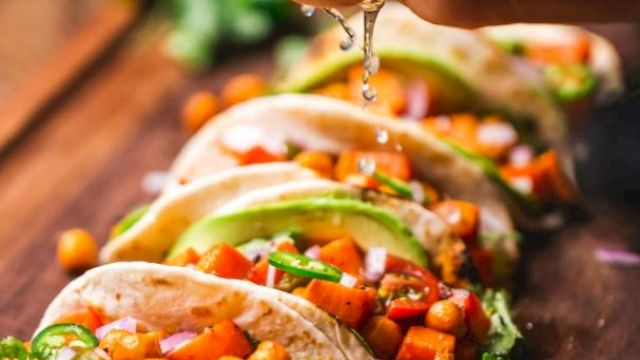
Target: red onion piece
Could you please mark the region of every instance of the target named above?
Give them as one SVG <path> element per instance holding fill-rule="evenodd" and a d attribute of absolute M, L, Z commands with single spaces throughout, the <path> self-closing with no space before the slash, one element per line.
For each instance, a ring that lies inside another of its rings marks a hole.
<path fill-rule="evenodd" d="M 419 120 L 423 118 L 427 115 L 430 106 L 429 99 L 429 88 L 425 82 L 417 80 L 410 83 L 408 86 L 406 94 L 407 96 L 407 105 L 405 115 L 405 117 L 414 120 Z"/>
<path fill-rule="evenodd" d="M 76 351 L 71 348 L 67 346 L 65 346 L 59 350 L 56 356 L 55 360 L 72 360 L 76 354 Z"/>
<path fill-rule="evenodd" d="M 603 263 L 612 265 L 627 266 L 640 266 L 640 256 L 639 254 L 623 250 L 619 250 L 605 249 L 600 248 L 595 250 L 595 255 L 597 260 Z"/>
<path fill-rule="evenodd" d="M 105 325 L 97 329 L 95 333 L 97 338 L 100 340 L 105 336 L 112 330 L 122 330 L 127 331 L 131 333 L 136 333 L 137 327 L 137 320 L 131 317 L 126 317 Z"/>
<path fill-rule="evenodd" d="M 267 277 L 266 280 L 265 285 L 272 288 L 275 287 L 276 270 L 277 270 L 274 266 L 270 265 L 268 265 Z"/>
<path fill-rule="evenodd" d="M 470 291 L 463 289 L 451 289 L 451 291 L 452 295 L 448 299 L 457 305 L 462 308 L 464 308 L 464 304 L 467 299 L 470 295 Z"/>
<path fill-rule="evenodd" d="M 350 288 L 354 288 L 357 283 L 357 279 L 347 273 L 342 273 L 342 275 L 339 283 L 344 286 Z"/>
<path fill-rule="evenodd" d="M 518 134 L 511 124 L 503 122 L 496 123 L 484 123 L 479 126 L 477 134 L 477 138 L 479 142 L 490 146 L 505 147 L 511 146 L 516 144 L 518 139 Z"/>
<path fill-rule="evenodd" d="M 304 253 L 304 255 L 315 260 L 321 259 L 320 258 L 321 255 L 320 250 L 320 246 L 318 245 L 313 245 L 313 246 L 307 249 Z"/>
<path fill-rule="evenodd" d="M 511 166 L 518 167 L 523 167 L 528 165 L 532 161 L 534 156 L 534 152 L 530 145 L 518 145 L 510 152 L 509 157 L 509 162 Z"/>
<path fill-rule="evenodd" d="M 380 280 L 384 274 L 386 268 L 387 252 L 384 247 L 375 247 L 369 249 L 366 255 L 365 261 L 365 265 L 364 274 L 366 280 L 370 282 L 376 282 Z"/>
<path fill-rule="evenodd" d="M 159 342 L 162 354 L 166 354 L 170 352 L 182 344 L 196 337 L 197 333 L 185 331 L 184 332 L 180 332 L 170 336 L 164 339 Z"/>

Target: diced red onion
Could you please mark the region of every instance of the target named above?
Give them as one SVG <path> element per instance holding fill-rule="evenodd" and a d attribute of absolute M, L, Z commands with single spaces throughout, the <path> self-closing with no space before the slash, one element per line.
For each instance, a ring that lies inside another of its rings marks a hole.
<path fill-rule="evenodd" d="M 162 354 L 166 354 L 170 352 L 182 344 L 196 337 L 197 333 L 185 331 L 184 332 L 180 332 L 170 336 L 160 341 L 159 343 Z"/>
<path fill-rule="evenodd" d="M 272 288 L 275 287 L 276 270 L 277 270 L 274 266 L 270 265 L 268 265 L 268 267 L 266 281 L 265 285 Z"/>
<path fill-rule="evenodd" d="M 445 115 L 440 115 L 435 118 L 435 126 L 437 131 L 441 133 L 447 133 L 452 130 L 451 129 L 451 120 L 449 116 Z"/>
<path fill-rule="evenodd" d="M 423 81 L 417 80 L 412 82 L 408 85 L 407 92 L 407 106 L 405 114 L 405 117 L 414 120 L 419 120 L 423 118 L 427 115 L 429 108 L 429 90 L 427 84 Z"/>
<path fill-rule="evenodd" d="M 346 287 L 353 288 L 357 283 L 357 279 L 349 274 L 347 273 L 342 273 L 342 275 L 339 283 L 344 286 Z"/>
<path fill-rule="evenodd" d="M 137 320 L 131 317 L 126 317 L 105 325 L 97 329 L 95 333 L 97 338 L 100 340 L 105 336 L 111 331 L 116 330 L 122 330 L 127 331 L 131 333 L 136 333 L 137 327 Z"/>
<path fill-rule="evenodd" d="M 527 176 L 518 176 L 520 177 L 515 177 L 511 179 L 510 178 L 510 183 L 515 189 L 524 194 L 527 195 L 531 194 L 533 190 L 533 182 L 531 178 Z"/>
<path fill-rule="evenodd" d="M 477 138 L 480 143 L 491 146 L 506 147 L 516 144 L 518 137 L 517 133 L 511 124 L 504 122 L 499 122 L 497 123 L 484 123 L 479 126 L 477 134 Z"/>
<path fill-rule="evenodd" d="M 365 265 L 364 274 L 366 280 L 370 282 L 376 282 L 380 280 L 384 274 L 386 268 L 387 252 L 384 247 L 375 247 L 369 249 L 366 255 L 365 261 Z"/>
<path fill-rule="evenodd" d="M 534 152 L 530 145 L 518 145 L 510 152 L 509 157 L 509 162 L 512 166 L 517 167 L 523 167 L 527 165 L 533 160 Z"/>
<path fill-rule="evenodd" d="M 304 255 L 315 260 L 321 259 L 320 258 L 321 255 L 320 250 L 320 246 L 318 245 L 314 245 L 310 247 L 304 252 Z"/>
<path fill-rule="evenodd" d="M 424 189 L 422 185 L 419 181 L 410 181 L 408 184 L 410 188 L 413 201 L 422 204 L 424 203 L 425 199 Z"/>
<path fill-rule="evenodd" d="M 612 265 L 627 266 L 640 266 L 640 255 L 636 253 L 631 252 L 622 250 L 618 250 L 604 249 L 600 248 L 595 250 L 595 255 L 597 260 L 603 263 Z"/>
<path fill-rule="evenodd" d="M 59 350 L 56 356 L 55 360 L 69 360 L 73 359 L 76 354 L 76 351 L 71 348 L 67 346 L 65 346 Z"/>
<path fill-rule="evenodd" d="M 448 300 L 452 301 L 454 303 L 459 306 L 459 307 L 464 308 L 464 304 L 467 299 L 470 295 L 470 291 L 463 289 L 451 289 L 451 293 L 452 293 Z"/>

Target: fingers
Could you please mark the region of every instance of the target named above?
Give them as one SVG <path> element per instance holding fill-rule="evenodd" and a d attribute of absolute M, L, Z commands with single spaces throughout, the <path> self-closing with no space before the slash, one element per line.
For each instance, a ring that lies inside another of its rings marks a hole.
<path fill-rule="evenodd" d="M 318 7 L 335 7 L 350 6 L 358 4 L 362 0 L 293 0 L 298 3 L 310 5 Z"/>
<path fill-rule="evenodd" d="M 486 25 L 521 21 L 512 7 L 514 1 L 510 0 L 486 0 L 480 1 L 458 0 L 400 0 L 406 5 L 414 11 L 419 16 L 433 23 L 468 28 L 473 28 Z"/>

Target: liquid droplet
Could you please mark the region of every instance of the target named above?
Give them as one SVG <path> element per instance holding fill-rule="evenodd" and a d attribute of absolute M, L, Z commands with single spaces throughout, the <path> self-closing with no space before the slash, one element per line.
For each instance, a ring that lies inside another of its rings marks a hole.
<path fill-rule="evenodd" d="M 341 50 L 346 51 L 350 50 L 353 47 L 354 43 L 353 39 L 350 37 L 344 39 L 340 42 L 340 46 L 339 44 Z"/>
<path fill-rule="evenodd" d="M 358 171 L 364 175 L 370 176 L 374 174 L 376 169 L 376 165 L 375 160 L 373 157 L 364 157 L 360 159 L 359 159 L 357 163 L 357 167 Z"/>
<path fill-rule="evenodd" d="M 379 72 L 380 64 L 380 60 L 379 56 L 375 55 L 372 55 L 370 59 L 368 64 L 365 64 L 367 68 L 366 71 L 368 71 L 369 75 L 374 75 Z"/>
<path fill-rule="evenodd" d="M 362 87 L 362 94 L 365 100 L 369 102 L 371 102 L 375 101 L 377 97 L 377 93 L 376 89 L 372 87 L 367 83 L 364 83 Z"/>
<path fill-rule="evenodd" d="M 376 141 L 381 144 L 386 144 L 389 140 L 389 136 L 388 132 L 384 129 L 376 129 Z"/>
<path fill-rule="evenodd" d="M 311 17 L 315 14 L 316 8 L 312 6 L 308 5 L 301 5 L 301 10 L 302 14 L 306 17 Z"/>
<path fill-rule="evenodd" d="M 525 326 L 527 330 L 532 330 L 534 326 L 532 322 L 527 322 Z"/>

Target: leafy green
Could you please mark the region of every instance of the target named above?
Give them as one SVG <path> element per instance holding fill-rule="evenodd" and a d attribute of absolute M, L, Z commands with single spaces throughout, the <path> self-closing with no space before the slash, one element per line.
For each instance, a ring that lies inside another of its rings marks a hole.
<path fill-rule="evenodd" d="M 509 306 L 509 296 L 503 291 L 486 290 L 482 298 L 483 308 L 491 320 L 491 328 L 489 333 L 489 337 L 484 346 L 482 360 L 503 360 L 515 358 L 523 345 L 523 337 L 511 318 Z"/>
<path fill-rule="evenodd" d="M 35 359 L 29 353 L 26 347 L 23 342 L 14 337 L 6 337 L 0 341 L 0 359 L 22 360 L 26 360 Z"/>

